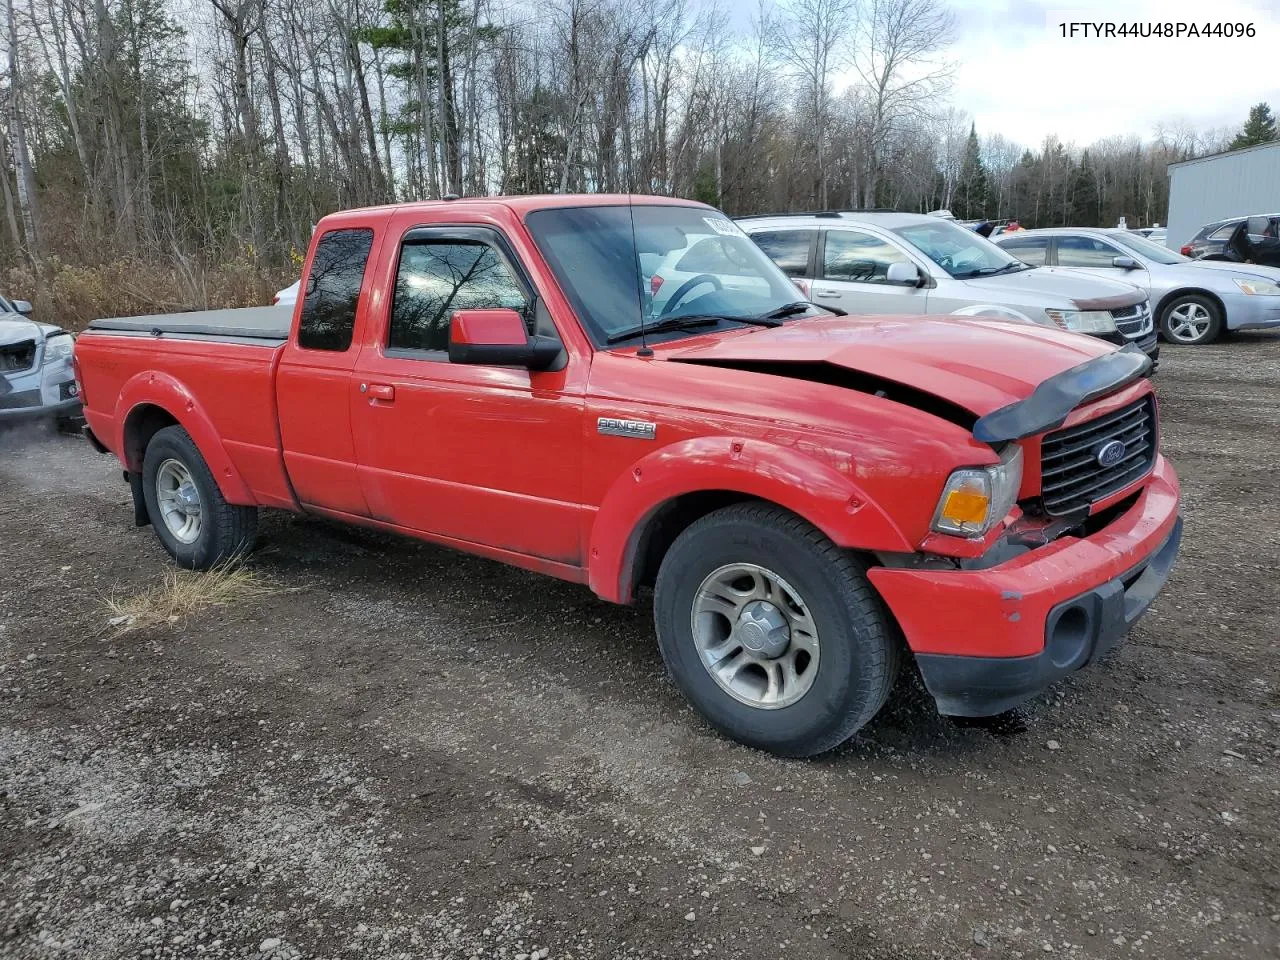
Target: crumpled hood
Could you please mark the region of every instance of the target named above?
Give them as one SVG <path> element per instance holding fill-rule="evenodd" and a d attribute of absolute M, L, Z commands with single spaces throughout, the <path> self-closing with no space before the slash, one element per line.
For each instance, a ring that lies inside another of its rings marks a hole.
<path fill-rule="evenodd" d="M 32 321 L 15 316 L 0 316 L 0 346 L 5 346 L 32 340 L 38 343 L 44 339 L 46 335 L 41 326 Z"/>
<path fill-rule="evenodd" d="M 1130 283 L 1063 268 L 1051 267 L 1039 267 L 1015 273 L 965 280 L 965 294 L 977 300 L 989 297 L 999 303 L 1001 297 L 1016 297 L 1039 302 L 1053 297 L 1075 304 L 1082 309 L 1112 309 L 1133 304 L 1147 298 L 1146 292 Z M 1056 306 L 1046 302 L 1045 306 Z"/>
<path fill-rule="evenodd" d="M 832 364 L 919 390 L 950 401 L 980 417 L 1028 397 L 1044 380 L 1117 348 L 1099 339 L 1018 322 L 984 318 L 914 317 L 840 317 L 796 321 L 777 328 L 749 328 L 745 331 L 654 345 L 655 355 L 662 360 L 730 366 L 740 363 L 749 368 L 764 364 Z"/>

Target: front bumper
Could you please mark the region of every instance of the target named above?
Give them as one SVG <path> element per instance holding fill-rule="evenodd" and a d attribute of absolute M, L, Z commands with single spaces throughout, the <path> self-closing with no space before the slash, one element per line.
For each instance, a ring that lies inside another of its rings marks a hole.
<path fill-rule="evenodd" d="M 78 396 L 54 403 L 37 406 L 28 406 L 13 408 L 0 407 L 0 424 L 11 424 L 44 420 L 56 420 L 63 421 L 77 419 L 82 416 L 82 403 Z"/>
<path fill-rule="evenodd" d="M 1152 474 L 1132 504 L 1104 528 L 1085 538 L 1066 536 L 984 570 L 873 567 L 868 575 L 898 622 L 942 714 L 984 717 L 1007 710 L 1061 677 L 1091 663 L 1119 642 L 1162 588 L 1175 561 L 1180 541 L 1179 486 L 1173 469 L 1163 457 L 1158 457 Z"/>
<path fill-rule="evenodd" d="M 1258 329 L 1280 327 L 1280 297 L 1270 296 L 1253 296 L 1241 294 L 1223 296 L 1226 321 L 1226 327 L 1231 330 Z"/>

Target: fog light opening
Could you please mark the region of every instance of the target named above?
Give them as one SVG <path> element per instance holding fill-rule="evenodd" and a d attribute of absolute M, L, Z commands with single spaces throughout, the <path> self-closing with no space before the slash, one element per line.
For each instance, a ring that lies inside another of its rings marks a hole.
<path fill-rule="evenodd" d="M 1088 610 L 1082 605 L 1073 605 L 1063 610 L 1051 627 L 1046 645 L 1051 661 L 1059 668 L 1079 667 L 1088 656 L 1092 622 L 1092 618 Z"/>

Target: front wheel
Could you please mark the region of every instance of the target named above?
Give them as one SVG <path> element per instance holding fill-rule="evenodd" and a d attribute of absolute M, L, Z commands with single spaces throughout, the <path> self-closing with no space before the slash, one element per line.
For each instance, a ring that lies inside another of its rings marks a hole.
<path fill-rule="evenodd" d="M 884 608 L 855 560 L 802 519 L 767 504 L 742 504 L 719 510 L 694 523 L 678 537 L 663 560 L 655 590 L 655 615 L 658 638 L 665 663 L 685 695 L 712 725 L 736 741 L 783 756 L 807 757 L 836 747 L 869 721 L 884 703 L 898 672 L 899 645 Z"/>
<path fill-rule="evenodd" d="M 1197 294 L 1184 294 L 1173 299 L 1163 308 L 1160 320 L 1160 330 L 1164 337 L 1171 342 L 1183 345 L 1200 345 L 1210 343 L 1221 334 L 1223 326 L 1222 310 L 1215 301 Z"/>
<path fill-rule="evenodd" d="M 156 432 L 146 448 L 143 465 L 143 492 L 149 518 L 162 544 L 180 566 L 190 569 L 206 570 L 245 554 L 252 548 L 256 536 L 257 508 L 229 504 L 222 495 L 204 458 L 186 430 L 179 426 L 169 426 Z"/>

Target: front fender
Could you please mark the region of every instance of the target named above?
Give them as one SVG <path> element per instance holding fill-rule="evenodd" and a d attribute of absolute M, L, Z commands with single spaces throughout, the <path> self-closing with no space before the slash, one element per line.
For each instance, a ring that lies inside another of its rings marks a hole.
<path fill-rule="evenodd" d="M 877 504 L 871 501 L 844 470 L 852 470 L 851 462 L 830 462 L 800 448 L 723 436 L 705 436 L 675 443 L 647 455 L 619 476 L 600 503 L 590 534 L 588 582 L 592 590 L 604 599 L 622 603 L 630 601 L 632 569 L 641 531 L 649 518 L 665 503 L 681 495 L 710 491 L 735 492 L 777 504 L 806 519 L 840 546 L 878 551 L 909 552 L 915 548 Z"/>
<path fill-rule="evenodd" d="M 137 473 L 142 469 L 141 454 L 131 455 L 124 445 L 129 419 L 139 407 L 148 405 L 161 408 L 175 419 L 190 435 L 204 458 L 223 495 L 229 503 L 241 505 L 256 505 L 257 501 L 225 450 L 220 437 L 208 413 L 190 390 L 175 377 L 161 372 L 145 371 L 137 374 L 125 383 L 118 396 L 113 421 L 114 443 L 109 445 L 116 451 L 127 470 Z"/>

